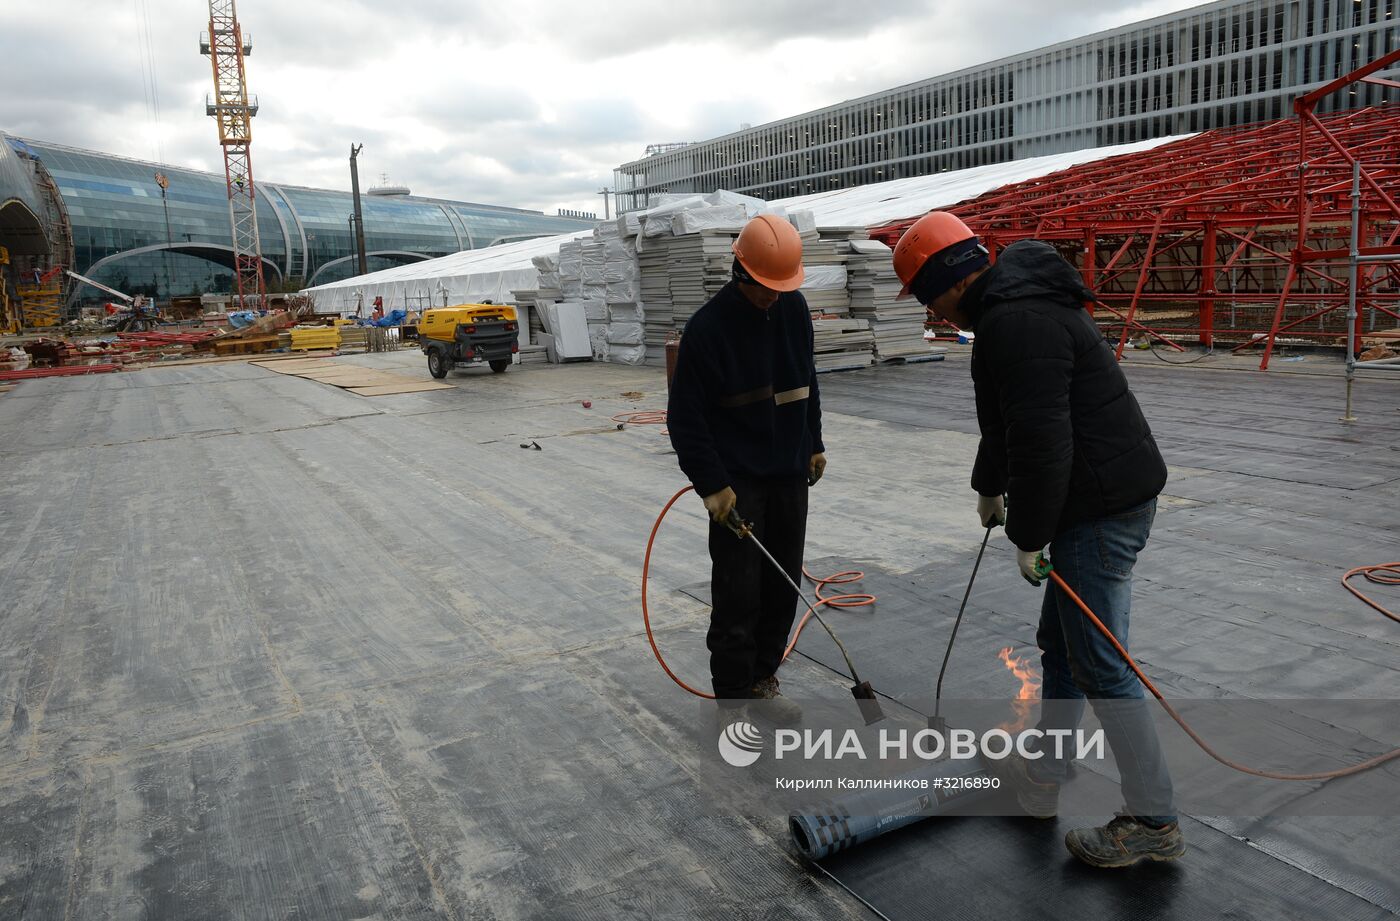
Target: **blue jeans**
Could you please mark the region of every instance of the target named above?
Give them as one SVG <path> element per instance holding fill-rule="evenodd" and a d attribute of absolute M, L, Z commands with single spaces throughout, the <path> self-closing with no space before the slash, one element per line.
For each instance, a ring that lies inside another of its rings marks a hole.
<path fill-rule="evenodd" d="M 1141 683 L 1103 635 L 1061 589 L 1051 583 L 1046 586 L 1037 636 L 1043 667 L 1041 730 L 1078 728 L 1087 698 L 1092 702 L 1120 771 L 1127 813 L 1156 825 L 1175 820 L 1173 789 Z M 1156 511 L 1156 498 L 1131 510 L 1080 524 L 1055 537 L 1050 546 L 1050 558 L 1055 570 L 1128 650 L 1133 565 L 1147 541 Z M 1055 760 L 1050 753 L 1031 764 L 1032 777 L 1046 783 L 1062 783 L 1067 777 L 1069 758 Z"/>

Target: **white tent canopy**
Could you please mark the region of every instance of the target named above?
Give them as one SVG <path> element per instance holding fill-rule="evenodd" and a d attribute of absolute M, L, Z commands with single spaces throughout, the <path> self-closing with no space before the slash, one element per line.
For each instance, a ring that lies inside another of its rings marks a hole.
<path fill-rule="evenodd" d="M 590 230 L 466 251 L 431 260 L 409 264 L 308 289 L 318 312 L 351 312 L 381 296 L 386 310 L 491 300 L 499 302 L 511 300 L 511 290 L 535 288 L 538 279 L 531 257 L 557 254 L 560 243 L 592 235 Z M 767 203 L 769 207 L 790 212 L 812 211 L 818 227 L 873 227 L 916 216 L 938 208 L 950 206 L 1007 185 L 1050 174 L 1080 164 L 1150 149 L 1180 139 L 1169 137 L 1128 144 L 1063 153 L 793 197 Z"/>
<path fill-rule="evenodd" d="M 308 289 L 318 313 L 352 313 L 362 304 L 367 313 L 376 297 L 382 297 L 385 309 L 422 309 L 427 306 L 478 302 L 488 299 L 498 303 L 511 301 L 511 290 L 535 288 L 538 276 L 531 261 L 534 256 L 556 254 L 561 243 L 574 239 L 591 236 L 591 229 L 456 253 L 444 257 L 408 264 Z"/>

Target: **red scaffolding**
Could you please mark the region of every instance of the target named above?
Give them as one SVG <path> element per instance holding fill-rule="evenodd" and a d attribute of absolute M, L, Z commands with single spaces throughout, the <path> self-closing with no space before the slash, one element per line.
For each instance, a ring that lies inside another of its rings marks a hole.
<path fill-rule="evenodd" d="M 1296 119 L 1207 132 L 1144 152 L 1105 159 L 998 189 L 948 209 L 962 217 L 994 252 L 1020 239 L 1037 238 L 1054 244 L 1078 268 L 1098 297 L 1100 323 L 1117 331 L 1119 356 L 1131 335 L 1145 335 L 1179 350 L 1181 340 L 1242 350 L 1262 345 L 1261 369 L 1266 369 L 1277 341 L 1346 342 L 1355 164 L 1359 164 L 1357 309 L 1354 324 L 1357 343 L 1368 330 L 1399 326 L 1400 249 L 1400 105 L 1391 104 L 1318 116 L 1317 102 L 1359 81 L 1400 88 L 1400 84 L 1372 76 L 1400 60 L 1398 50 L 1295 101 Z M 892 245 L 916 217 L 872 230 L 872 236 Z"/>

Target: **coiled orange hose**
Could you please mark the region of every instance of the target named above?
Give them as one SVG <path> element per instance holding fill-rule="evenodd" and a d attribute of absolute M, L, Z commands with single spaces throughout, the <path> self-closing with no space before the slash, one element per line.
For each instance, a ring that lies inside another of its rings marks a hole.
<path fill-rule="evenodd" d="M 1394 621 L 1400 622 L 1400 616 L 1386 608 L 1350 584 L 1348 580 L 1358 575 L 1363 575 L 1372 583 L 1391 586 L 1400 585 L 1400 562 L 1387 563 L 1353 568 L 1341 577 L 1342 585 L 1357 598 L 1380 613 Z"/>
<path fill-rule="evenodd" d="M 681 688 L 701 698 L 714 699 L 715 695 L 699 690 L 682 680 L 668 665 L 657 643 L 650 619 L 648 603 L 649 568 L 656 534 L 669 511 L 681 497 L 692 490 L 693 486 L 687 485 L 676 492 L 664 506 L 653 524 L 647 543 L 642 570 L 641 591 L 641 604 L 647 638 L 657 660 L 668 676 Z M 807 610 L 797 625 L 783 655 L 783 661 L 791 654 L 803 630 L 815 612 L 815 607 L 823 605 L 842 608 L 867 606 L 876 603 L 876 596 L 866 593 L 847 593 L 824 596 L 821 592 L 823 586 L 856 582 L 865 576 L 863 572 L 853 570 L 840 572 L 828 577 L 819 579 L 810 574 L 804 566 L 803 575 L 816 584 L 817 606 L 808 605 Z"/>

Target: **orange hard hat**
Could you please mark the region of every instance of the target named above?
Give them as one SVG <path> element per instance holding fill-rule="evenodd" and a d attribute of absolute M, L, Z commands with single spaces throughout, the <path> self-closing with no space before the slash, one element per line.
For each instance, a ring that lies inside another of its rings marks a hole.
<path fill-rule="evenodd" d="M 903 285 L 899 298 L 909 296 L 911 284 L 930 257 L 955 244 L 976 239 L 976 235 L 959 217 L 947 212 L 934 211 L 923 216 L 907 229 L 895 246 L 893 253 L 894 268 Z"/>
<path fill-rule="evenodd" d="M 732 246 L 732 251 L 742 267 L 755 281 L 769 289 L 783 292 L 797 290 L 805 278 L 802 262 L 802 243 L 797 230 L 786 220 L 770 214 L 762 214 L 750 220 Z"/>

